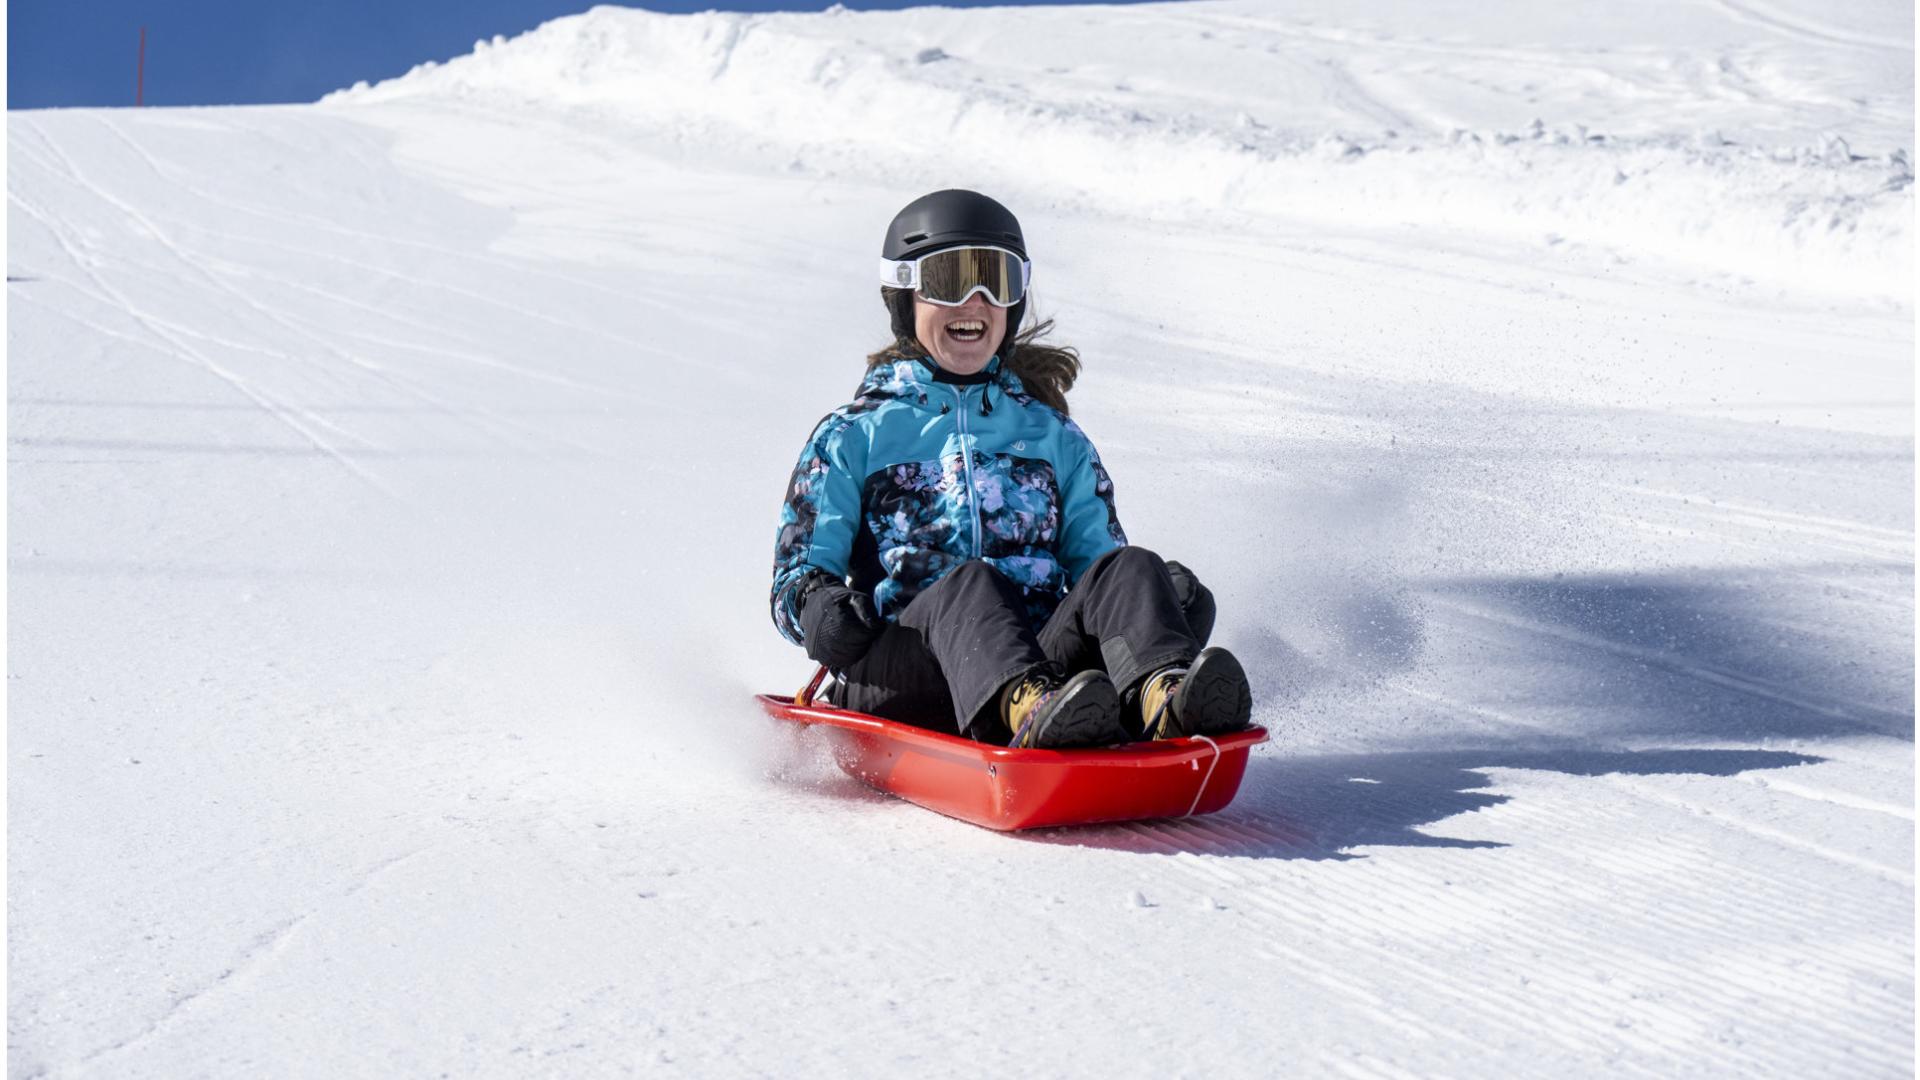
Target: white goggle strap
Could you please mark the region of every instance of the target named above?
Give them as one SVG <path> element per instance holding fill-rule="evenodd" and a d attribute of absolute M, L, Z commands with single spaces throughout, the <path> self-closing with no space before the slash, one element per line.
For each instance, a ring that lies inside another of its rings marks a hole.
<path fill-rule="evenodd" d="M 883 258 L 880 263 L 880 280 L 883 285 L 896 288 L 909 289 L 917 289 L 920 281 L 919 260 L 896 261 Z"/>

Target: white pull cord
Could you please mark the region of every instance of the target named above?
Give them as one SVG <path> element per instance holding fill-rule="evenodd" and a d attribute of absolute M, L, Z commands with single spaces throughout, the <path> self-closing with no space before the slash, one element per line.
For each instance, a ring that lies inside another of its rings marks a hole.
<path fill-rule="evenodd" d="M 1190 737 L 1207 743 L 1213 750 L 1206 772 L 1197 790 L 1192 803 L 1189 808 L 1181 817 L 1192 816 L 1204 795 L 1220 756 L 1220 748 L 1217 742 L 1208 736 L 1196 733 Z"/>

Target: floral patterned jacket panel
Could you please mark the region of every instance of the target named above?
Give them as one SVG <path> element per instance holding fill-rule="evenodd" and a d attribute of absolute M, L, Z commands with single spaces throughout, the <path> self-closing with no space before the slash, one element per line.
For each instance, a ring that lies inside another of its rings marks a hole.
<path fill-rule="evenodd" d="M 871 591 L 880 614 L 891 620 L 923 589 L 971 558 L 985 559 L 1023 589 L 1036 625 L 1049 616 L 1075 580 L 1097 557 L 1127 542 L 1116 514 L 1111 483 L 1089 439 L 1070 419 L 1027 395 L 1016 376 L 992 364 L 993 381 L 975 386 L 938 382 L 931 361 L 921 358 L 872 368 L 854 400 L 823 419 L 807 442 L 789 484 L 776 544 L 771 605 L 775 625 L 793 642 L 803 642 L 793 602 L 800 581 L 817 569 Z"/>

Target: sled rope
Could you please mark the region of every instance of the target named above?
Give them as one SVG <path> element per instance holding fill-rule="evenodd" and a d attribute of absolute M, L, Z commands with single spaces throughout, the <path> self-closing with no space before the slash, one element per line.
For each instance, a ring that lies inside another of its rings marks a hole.
<path fill-rule="evenodd" d="M 1206 772 L 1187 811 L 1181 817 L 1192 816 L 1205 793 L 1220 756 L 1220 747 L 1218 743 L 1208 736 L 1196 733 L 1190 737 L 1207 743 L 1213 750 Z"/>

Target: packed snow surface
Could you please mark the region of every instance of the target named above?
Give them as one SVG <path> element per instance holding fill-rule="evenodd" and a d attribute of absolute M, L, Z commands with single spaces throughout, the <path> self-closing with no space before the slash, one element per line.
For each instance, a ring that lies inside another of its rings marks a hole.
<path fill-rule="evenodd" d="M 680 17 L 604 7 L 308 107 L 9 113 L 9 1075 L 24 1077 L 456 1075 L 1906 1076 L 1913 1070 L 1913 25 L 1910 5 L 1789 0 L 1538 5 L 1287 2 Z M 943 185 L 988 189 L 1021 214 L 1035 259 L 1037 305 L 1086 359 L 1072 407 L 1105 456 L 1131 539 L 1192 565 L 1220 596 L 1218 633 L 1255 672 L 1257 721 L 1272 729 L 1231 809 L 1204 819 L 1000 836 L 879 796 L 839 774 L 811 737 L 772 729 L 748 696 L 797 687 L 809 666 L 769 625 L 765 596 L 780 498 L 800 444 L 886 334 L 872 269 L 885 220 L 912 196 Z"/>

